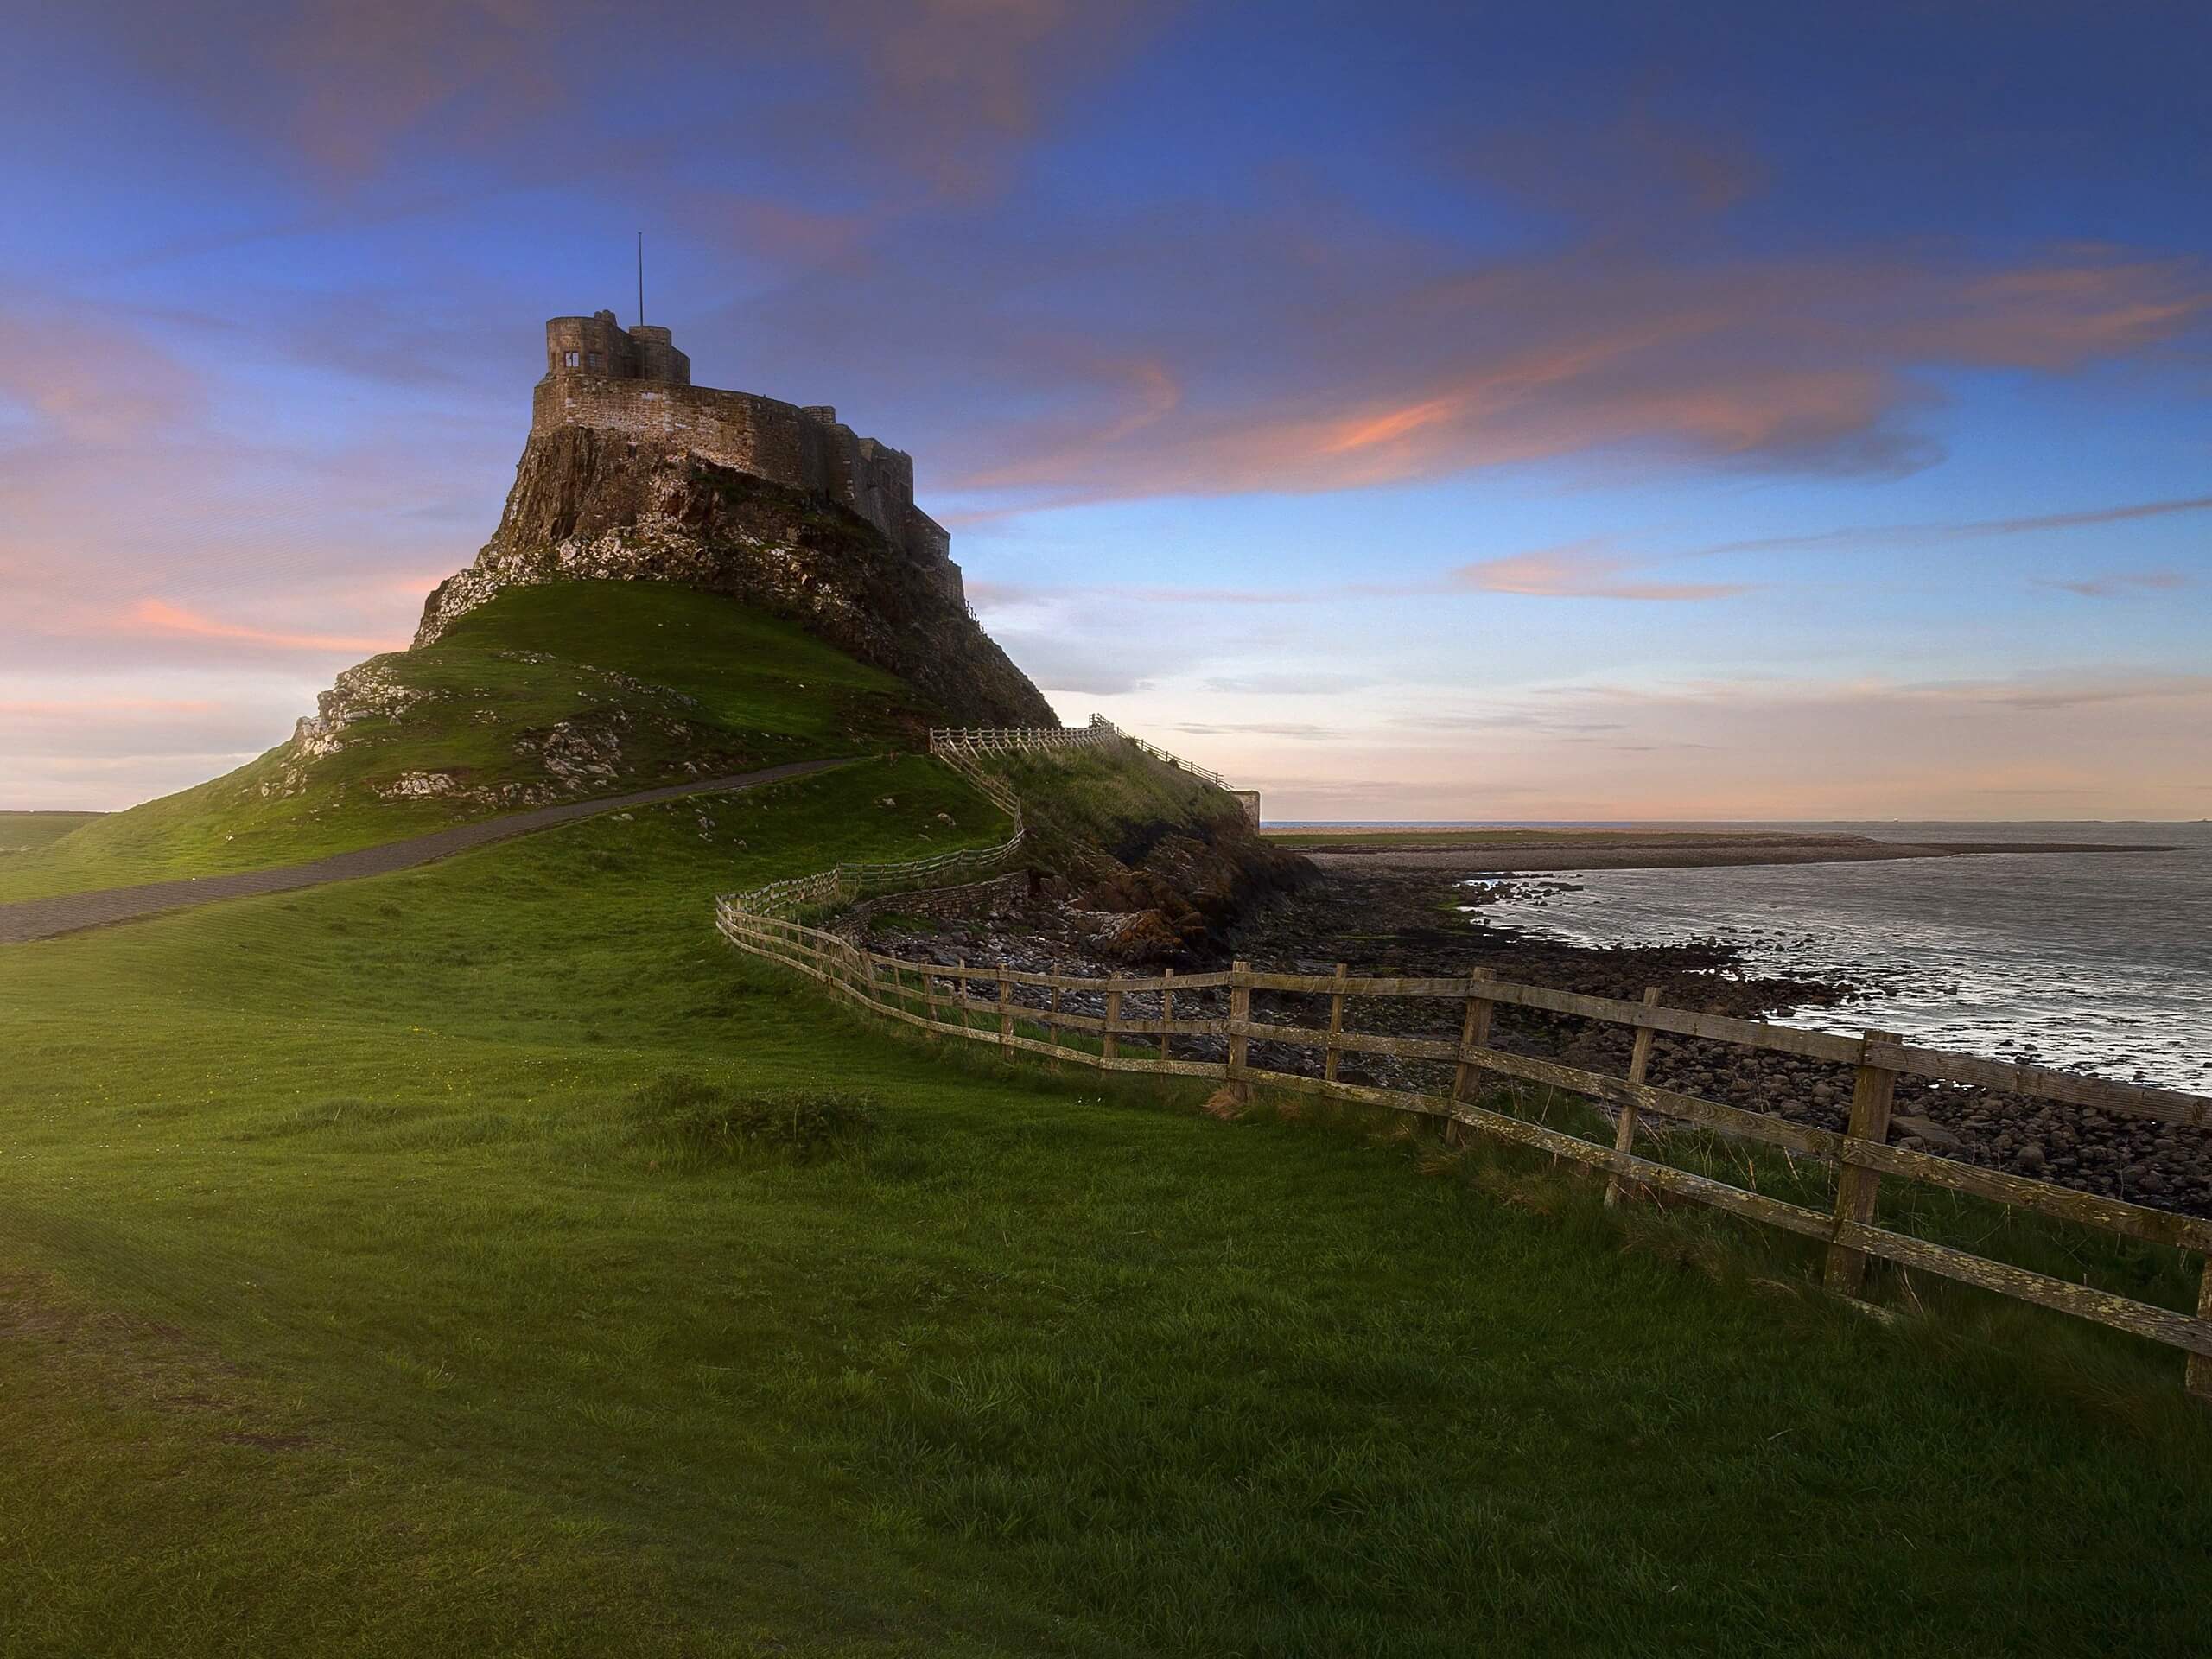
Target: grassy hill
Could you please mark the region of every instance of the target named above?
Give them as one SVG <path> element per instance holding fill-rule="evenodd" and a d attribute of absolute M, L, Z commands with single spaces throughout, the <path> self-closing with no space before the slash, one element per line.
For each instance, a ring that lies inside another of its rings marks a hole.
<path fill-rule="evenodd" d="M 1022 798 L 1033 835 L 1047 847 L 1100 847 L 1127 862 L 1142 857 L 1146 841 L 1173 831 L 1196 832 L 1223 818 L 1242 816 L 1240 807 L 1219 790 L 1128 745 L 986 753 L 977 756 L 977 764 L 1003 779 Z"/>
<path fill-rule="evenodd" d="M 1602 1211 L 1592 1189 L 1349 1116 L 1216 1121 L 1179 1089 L 950 1054 L 868 1026 L 722 946 L 708 926 L 710 893 L 848 858 L 893 858 L 993 840 L 1003 829 L 944 767 L 881 760 L 740 797 L 605 817 L 412 872 L 0 951 L 0 1655 L 1052 1655 L 1588 1653 L 2201 1654 L 2212 1633 L 2196 1580 L 2212 1541 L 2212 1431 L 2179 1398 L 2170 1356 L 2017 1307 L 1951 1334 L 1875 1325 L 1815 1294 L 1802 1264 L 1719 1217 Z"/>
<path fill-rule="evenodd" d="M 0 810 L 0 855 L 37 850 L 104 816 L 94 812 Z"/>
<path fill-rule="evenodd" d="M 575 582 L 510 589 L 455 623 L 435 645 L 378 657 L 340 679 L 329 753 L 291 741 L 228 775 L 130 810 L 93 818 L 36 850 L 0 858 L 0 900 L 296 862 L 544 801 L 588 798 L 800 760 L 920 747 L 931 709 L 893 677 L 856 662 L 798 627 L 721 598 L 660 582 Z"/>

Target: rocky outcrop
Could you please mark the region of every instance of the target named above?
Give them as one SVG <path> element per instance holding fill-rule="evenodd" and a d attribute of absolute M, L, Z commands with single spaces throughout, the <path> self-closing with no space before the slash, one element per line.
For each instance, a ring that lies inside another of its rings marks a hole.
<path fill-rule="evenodd" d="M 1230 927 L 1255 905 L 1301 887 L 1316 874 L 1309 860 L 1269 843 L 1234 809 L 1218 818 L 1172 828 L 1141 845 L 1116 848 L 1103 872 L 1093 868 L 1078 885 L 1077 907 L 1086 912 L 1114 919 L 1100 924 L 1093 946 L 1108 957 L 1134 963 L 1187 963 L 1224 946 Z"/>
<path fill-rule="evenodd" d="M 566 676 L 564 689 L 581 703 L 575 713 L 544 724 L 510 723 L 497 681 L 470 688 L 428 686 L 408 677 L 418 660 L 407 652 L 378 657 L 346 671 L 318 699 L 317 713 L 297 721 L 292 739 L 249 768 L 250 794 L 266 802 L 359 786 L 382 801 L 439 801 L 471 810 L 510 810 L 603 794 L 633 778 L 668 779 L 734 773 L 762 763 L 765 746 L 745 741 L 706 717 L 696 698 L 617 671 L 560 661 L 538 652 L 508 650 L 490 653 L 489 661 L 523 669 L 556 664 Z M 398 744 L 419 752 L 424 739 L 480 727 L 501 731 L 508 753 L 505 764 L 487 767 L 481 748 L 467 763 L 385 772 L 374 757 Z"/>
<path fill-rule="evenodd" d="M 1051 705 L 972 618 L 943 563 L 910 556 L 861 517 L 830 500 L 705 461 L 684 449 L 587 427 L 563 427 L 533 436 L 526 446 L 499 527 L 474 563 L 432 592 L 415 644 L 433 644 L 453 621 L 507 587 L 575 579 L 663 581 L 723 595 L 795 621 L 843 652 L 906 680 L 964 724 L 1057 724 Z"/>

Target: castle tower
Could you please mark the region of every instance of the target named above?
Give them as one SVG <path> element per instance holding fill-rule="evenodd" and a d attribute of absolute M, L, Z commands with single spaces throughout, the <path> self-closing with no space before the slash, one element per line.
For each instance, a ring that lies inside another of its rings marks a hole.
<path fill-rule="evenodd" d="M 913 463 L 909 454 L 854 433 L 830 405 L 795 405 L 750 393 L 693 386 L 688 356 L 675 347 L 668 327 L 640 324 L 624 330 L 611 309 L 586 316 L 554 317 L 546 322 L 546 373 L 533 390 L 532 435 L 578 427 L 682 447 L 706 461 L 828 498 L 853 511 L 936 576 L 950 600 L 964 604 L 959 569 L 950 558 L 950 534 L 913 504 Z"/>
<path fill-rule="evenodd" d="M 670 328 L 642 324 L 623 330 L 611 310 L 601 310 L 590 316 L 556 317 L 546 321 L 547 377 L 586 375 L 622 379 L 640 379 L 686 386 L 691 385 L 689 358 L 673 346 Z"/>

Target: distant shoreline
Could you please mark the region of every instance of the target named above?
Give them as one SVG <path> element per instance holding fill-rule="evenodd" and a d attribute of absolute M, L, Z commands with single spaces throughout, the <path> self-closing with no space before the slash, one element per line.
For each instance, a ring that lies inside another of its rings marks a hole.
<path fill-rule="evenodd" d="M 2126 842 L 2065 843 L 1991 840 L 1885 842 L 1861 835 L 1782 832 L 1540 829 L 1536 828 L 1440 829 L 1347 825 L 1263 830 L 1268 840 L 1306 855 L 1325 868 L 1510 873 L 1620 868 L 1688 868 L 1869 861 L 1998 854 L 2101 854 L 2175 851 L 2172 846 Z"/>

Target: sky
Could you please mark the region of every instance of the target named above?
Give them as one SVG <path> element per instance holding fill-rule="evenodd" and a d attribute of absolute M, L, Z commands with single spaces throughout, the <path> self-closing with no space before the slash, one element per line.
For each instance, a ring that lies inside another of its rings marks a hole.
<path fill-rule="evenodd" d="M 634 235 L 645 234 L 647 319 L 672 327 L 700 382 L 816 404 L 915 457 L 918 499 L 950 529 L 977 614 L 1071 722 L 1096 712 L 1263 792 L 1270 819 L 2205 818 L 2212 812 L 2212 9 L 2193 1 L 1925 0 L 1836 6 L 822 0 L 765 6 L 545 0 L 85 0 L 16 18 L 0 84 L 0 808 L 118 808 L 213 776 L 280 741 L 340 668 L 408 641 L 427 591 L 489 537 L 525 435 L 547 316 L 636 308 Z"/>

